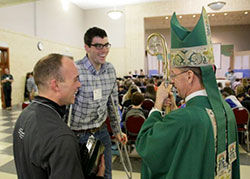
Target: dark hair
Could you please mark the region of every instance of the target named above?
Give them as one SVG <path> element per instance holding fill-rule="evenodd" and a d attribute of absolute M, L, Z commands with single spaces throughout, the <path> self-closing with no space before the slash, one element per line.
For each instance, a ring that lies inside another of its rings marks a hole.
<path fill-rule="evenodd" d="M 221 82 L 219 82 L 218 81 L 217 86 L 222 88 L 223 87 Z"/>
<path fill-rule="evenodd" d="M 151 94 L 156 94 L 154 86 L 155 85 L 149 84 L 146 86 L 146 91 L 144 92 L 147 92 Z"/>
<path fill-rule="evenodd" d="M 137 106 L 141 104 L 144 100 L 144 97 L 142 93 L 138 92 L 134 92 L 132 95 L 131 100 L 131 104 Z"/>
<path fill-rule="evenodd" d="M 98 37 L 102 38 L 107 37 L 107 34 L 104 30 L 97 27 L 93 27 L 89 29 L 88 29 L 85 34 L 84 37 L 84 43 L 90 47 L 91 44 L 94 37 Z"/>
<path fill-rule="evenodd" d="M 63 55 L 57 54 L 49 54 L 49 55 L 44 57 L 37 62 L 33 70 L 34 74 L 34 78 L 35 82 L 39 89 L 40 86 L 45 86 L 47 82 L 50 78 L 53 78 L 59 81 L 64 81 L 62 74 L 61 76 L 61 71 L 62 61 Z"/>
<path fill-rule="evenodd" d="M 236 96 L 238 98 L 244 97 L 245 99 L 246 95 L 245 93 L 241 93 Z"/>

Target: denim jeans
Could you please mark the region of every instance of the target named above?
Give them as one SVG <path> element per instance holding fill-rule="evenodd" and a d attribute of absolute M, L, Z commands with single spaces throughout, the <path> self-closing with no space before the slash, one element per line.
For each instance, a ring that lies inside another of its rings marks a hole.
<path fill-rule="evenodd" d="M 102 142 L 105 147 L 104 155 L 105 163 L 105 179 L 112 179 L 112 162 L 111 143 L 110 136 L 109 134 L 106 126 L 104 126 L 104 127 L 95 133 L 94 136 L 97 140 L 98 139 Z M 92 133 L 87 132 L 85 133 L 81 133 L 77 134 L 77 136 L 79 139 L 79 143 L 81 144 L 86 143 L 88 139 L 91 134 Z"/>

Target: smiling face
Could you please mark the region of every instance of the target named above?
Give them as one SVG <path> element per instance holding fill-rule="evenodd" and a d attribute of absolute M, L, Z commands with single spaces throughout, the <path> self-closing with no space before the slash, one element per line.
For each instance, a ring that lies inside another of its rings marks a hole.
<path fill-rule="evenodd" d="M 106 55 L 107 56 L 109 52 L 109 48 L 107 47 L 103 47 L 103 48 L 98 50 L 95 46 L 91 46 L 96 44 L 100 44 L 104 45 L 108 43 L 108 38 L 106 37 L 103 38 L 99 37 L 94 37 L 92 40 L 91 45 L 89 46 L 85 44 L 85 49 L 88 55 L 88 57 L 94 67 L 98 70 L 100 69 L 101 65 L 105 63 L 106 59 Z"/>
<path fill-rule="evenodd" d="M 61 73 L 63 77 L 64 80 L 61 82 L 59 82 L 60 93 L 60 97 L 59 101 L 60 105 L 64 105 L 73 104 L 75 101 L 75 94 L 77 93 L 79 86 L 80 88 L 80 83 L 78 79 L 79 73 L 78 75 L 78 71 L 73 61 L 67 57 L 63 57 L 62 62 Z"/>

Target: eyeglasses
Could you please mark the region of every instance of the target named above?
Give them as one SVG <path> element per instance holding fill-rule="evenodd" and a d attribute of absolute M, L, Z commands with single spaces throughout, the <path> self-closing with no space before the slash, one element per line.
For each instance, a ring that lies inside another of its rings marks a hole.
<path fill-rule="evenodd" d="M 111 44 L 110 43 L 102 44 L 97 43 L 95 44 L 90 44 L 90 46 L 94 46 L 96 49 L 101 50 L 105 47 L 108 48 L 112 47 L 111 46 Z"/>
<path fill-rule="evenodd" d="M 170 75 L 169 77 L 171 78 L 175 78 L 175 77 L 187 72 L 189 70 L 184 70 L 186 71 L 183 71 L 179 73 Z"/>

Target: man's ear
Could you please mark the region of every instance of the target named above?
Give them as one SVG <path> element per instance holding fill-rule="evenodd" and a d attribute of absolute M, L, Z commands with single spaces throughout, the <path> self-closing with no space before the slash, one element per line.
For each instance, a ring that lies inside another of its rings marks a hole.
<path fill-rule="evenodd" d="M 187 78 L 186 76 L 188 83 L 192 83 L 194 81 L 195 75 L 193 71 L 189 70 L 187 72 Z"/>
<path fill-rule="evenodd" d="M 85 51 L 88 52 L 90 48 L 87 44 L 84 44 Z"/>
<path fill-rule="evenodd" d="M 60 90 L 59 85 L 57 81 L 58 80 L 52 79 L 50 82 L 50 86 L 52 90 L 57 91 L 59 91 Z"/>

